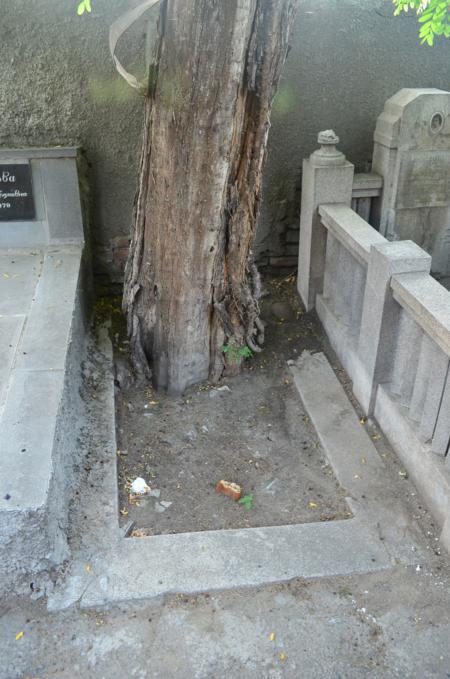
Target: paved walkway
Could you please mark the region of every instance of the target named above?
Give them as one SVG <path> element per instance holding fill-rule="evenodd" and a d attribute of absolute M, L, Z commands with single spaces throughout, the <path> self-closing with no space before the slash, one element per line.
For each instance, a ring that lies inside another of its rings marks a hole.
<path fill-rule="evenodd" d="M 161 600 L 130 605 L 111 606 L 106 609 L 84 611 L 74 608 L 58 613 L 48 613 L 44 603 L 4 601 L 0 623 L 0 676 L 10 679 L 40 678 L 45 679 L 119 679 L 135 677 L 141 679 L 296 679 L 447 679 L 450 675 L 450 591 L 448 570 L 437 562 L 420 569 L 398 566 L 388 572 L 310 581 L 294 580 L 290 584 L 193 596 L 168 596 Z"/>

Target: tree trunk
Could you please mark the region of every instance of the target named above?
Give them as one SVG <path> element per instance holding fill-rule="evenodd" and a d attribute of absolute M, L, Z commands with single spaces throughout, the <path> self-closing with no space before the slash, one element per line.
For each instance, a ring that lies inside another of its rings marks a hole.
<path fill-rule="evenodd" d="M 265 331 L 258 315 L 259 277 L 251 252 L 257 218 L 272 99 L 286 53 L 289 29 L 297 0 L 164 0 L 161 7 L 155 63 L 150 75 L 149 94 L 146 106 L 140 176 L 130 254 L 126 268 L 124 302 L 133 354 L 137 369 L 149 377 L 151 369 L 156 387 L 177 395 L 190 385 L 209 379 L 216 380 L 224 370 L 225 362 L 221 347 L 229 342 L 236 348 L 247 346 L 258 351 Z"/>

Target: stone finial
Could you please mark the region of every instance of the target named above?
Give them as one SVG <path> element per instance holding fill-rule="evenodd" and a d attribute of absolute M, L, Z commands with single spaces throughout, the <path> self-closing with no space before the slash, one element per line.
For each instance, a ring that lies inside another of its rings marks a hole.
<path fill-rule="evenodd" d="M 334 131 L 330 129 L 330 130 L 321 131 L 318 135 L 318 142 L 322 147 L 311 155 L 311 159 L 315 165 L 327 165 L 331 166 L 344 164 L 346 161 L 344 154 L 337 150 L 336 145 L 340 142 L 339 138 Z"/>
<path fill-rule="evenodd" d="M 321 146 L 328 145 L 332 145 L 336 146 L 340 140 L 334 131 L 335 130 L 329 130 L 321 131 L 318 135 L 318 142 Z"/>

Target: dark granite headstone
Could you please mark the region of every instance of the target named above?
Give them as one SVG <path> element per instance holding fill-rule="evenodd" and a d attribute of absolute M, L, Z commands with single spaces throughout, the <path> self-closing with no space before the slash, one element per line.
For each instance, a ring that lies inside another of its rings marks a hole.
<path fill-rule="evenodd" d="M 0 221 L 17 221 L 32 220 L 35 216 L 35 209 L 32 190 L 31 172 L 31 168 L 29 164 L 21 163 L 23 164 L 0 164 Z"/>

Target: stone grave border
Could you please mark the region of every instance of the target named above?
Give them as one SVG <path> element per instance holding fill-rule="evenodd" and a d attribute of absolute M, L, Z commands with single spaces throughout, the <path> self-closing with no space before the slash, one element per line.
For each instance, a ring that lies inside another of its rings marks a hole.
<path fill-rule="evenodd" d="M 49 611 L 61 610 L 76 604 L 83 608 L 97 608 L 114 603 L 142 600 L 174 593 L 192 594 L 217 590 L 251 587 L 283 582 L 296 578 L 320 578 L 386 570 L 398 564 L 409 565 L 425 562 L 429 555 L 420 547 L 420 538 L 397 500 L 385 503 L 383 490 L 388 482 L 388 473 L 366 431 L 361 427 L 357 416 L 326 358 L 321 354 L 313 356 L 306 353 L 291 368 L 295 383 L 310 415 L 338 479 L 347 491 L 347 501 L 353 513 L 353 518 L 337 521 L 232 530 L 193 532 L 135 538 L 127 537 L 130 527 L 119 529 L 119 520 L 115 424 L 115 406 L 112 347 L 106 327 L 100 333 L 101 380 L 97 387 L 90 420 L 96 423 L 87 446 L 103 451 L 97 463 L 102 480 L 90 509 L 83 500 L 83 513 L 88 515 L 83 551 L 73 555 L 71 567 L 48 598 Z M 330 430 L 323 415 L 329 412 L 330 402 L 339 412 L 339 421 L 345 430 L 345 440 L 335 438 L 335 430 Z"/>

